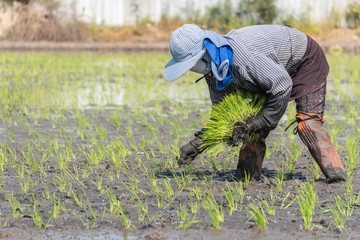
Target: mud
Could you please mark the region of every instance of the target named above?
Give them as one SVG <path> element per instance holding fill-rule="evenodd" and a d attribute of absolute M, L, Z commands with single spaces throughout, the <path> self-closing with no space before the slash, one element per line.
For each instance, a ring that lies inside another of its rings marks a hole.
<path fill-rule="evenodd" d="M 171 144 L 174 138 L 172 122 L 180 122 L 181 136 L 178 147 L 190 140 L 195 129 L 193 122 L 201 122 L 201 111 L 192 111 L 188 117 L 171 114 L 172 105 L 162 104 L 162 113 L 168 121 L 161 125 L 147 113 L 135 113 L 130 108 L 104 109 L 89 108 L 81 114 L 94 126 L 103 125 L 108 133 L 108 138 L 102 141 L 104 145 L 122 136 L 124 143 L 131 152 L 125 159 L 128 169 L 112 182 L 109 173 L 115 166 L 104 157 L 94 172 L 89 173 L 86 177 L 80 176 L 80 183 L 73 178 L 69 178 L 67 183 L 80 195 L 85 192 L 83 196 L 84 206 L 79 206 L 70 195 L 67 186 L 65 191 L 60 191 L 56 176 L 62 173 L 54 158 L 50 158 L 44 163 L 45 176 L 30 172 L 28 176 L 35 182 L 25 194 L 19 186 L 19 178 L 15 168 L 5 165 L 2 177 L 2 187 L 0 193 L 0 201 L 1 219 L 0 238 L 11 239 L 148 239 L 156 240 L 165 239 L 327 239 L 360 239 L 358 224 L 360 216 L 359 205 L 354 205 L 352 215 L 348 217 L 345 230 L 338 231 L 327 206 L 333 206 L 335 195 L 343 196 L 346 189 L 346 183 L 327 184 L 325 178 L 321 173 L 315 183 L 318 199 L 312 221 L 312 230 L 305 230 L 304 223 L 297 202 L 291 202 L 297 195 L 299 182 L 308 182 L 314 172 L 312 158 L 304 146 L 292 174 L 287 174 L 280 192 L 275 187 L 280 164 L 287 159 L 288 153 L 286 147 L 290 134 L 282 132 L 286 124 L 284 119 L 279 127 L 271 133 L 267 140 L 270 156 L 266 157 L 263 166 L 262 178 L 258 181 L 254 180 L 244 185 L 245 195 L 243 202 L 231 216 L 228 213 L 229 207 L 223 192 L 226 187 L 226 181 L 233 185 L 238 183 L 233 181 L 237 160 L 237 153 L 229 149 L 227 154 L 213 158 L 219 165 L 215 168 L 210 165 L 212 157 L 203 153 L 203 161 L 198 157 L 191 165 L 192 171 L 182 168 L 167 167 L 170 161 L 175 162 L 175 155 L 169 150 L 161 151 L 155 143 L 148 143 L 143 150 L 131 148 L 125 126 L 130 126 L 136 143 L 141 146 L 142 136 L 148 136 L 147 125 L 138 119 L 143 115 L 151 125 L 159 129 L 161 142 Z M 82 151 L 90 152 L 92 148 L 91 136 L 97 136 L 95 128 L 86 131 L 87 138 L 81 138 L 77 131 L 77 119 L 74 112 L 70 110 L 65 112 L 65 119 L 55 128 L 50 120 L 41 117 L 36 123 L 30 116 L 14 115 L 13 120 L 18 120 L 19 124 L 8 127 L 0 123 L 1 134 L 0 141 L 17 153 L 18 161 L 23 161 L 22 152 L 32 150 L 34 159 L 42 159 L 49 148 L 49 142 L 57 137 L 60 146 L 71 140 L 72 148 L 76 160 L 69 163 L 68 171 L 75 176 L 77 167 L 81 168 L 87 165 L 86 157 Z M 198 213 L 191 215 L 199 221 L 193 224 L 186 230 L 179 230 L 180 219 L 177 215 L 177 208 L 181 203 L 190 206 L 190 199 L 194 194 L 188 189 L 196 185 L 201 186 L 203 182 L 211 187 L 217 203 L 221 205 L 225 215 L 225 220 L 218 231 L 210 225 L 208 213 L 200 206 Z M 276 212 L 274 216 L 268 216 L 267 230 L 259 228 L 246 209 L 251 202 L 260 203 L 262 199 L 271 202 L 271 190 L 275 199 L 273 205 Z M 151 187 L 145 169 L 152 171 L 159 182 L 168 179 L 176 193 L 174 199 L 166 201 L 166 207 L 159 209 L 156 194 Z M 132 224 L 131 229 L 125 229 L 117 216 L 108 213 L 109 203 L 105 197 L 106 193 L 104 189 L 110 189 L 115 193 Z M 145 192 L 140 198 L 147 201 L 149 211 L 144 221 L 138 220 L 138 208 L 131 192 L 127 187 L 132 180 L 137 181 L 138 188 Z M 61 211 L 57 219 L 51 219 L 53 200 L 44 196 L 46 186 L 50 192 L 60 199 L 67 211 Z M 345 131 L 339 135 L 339 153 L 344 163 L 347 159 L 344 138 L 353 127 L 346 123 Z M 12 193 L 23 209 L 17 218 L 12 218 L 12 209 L 5 193 Z M 189 175 L 193 177 L 192 185 L 179 192 L 174 176 Z M 34 226 L 32 214 L 33 199 L 36 199 L 43 223 L 42 228 Z M 121 116 L 121 127 L 117 129 L 108 119 L 117 111 L 124 112 Z M 352 181 L 354 194 L 359 193 L 359 170 L 355 167 L 355 176 Z M 30 124 L 35 134 L 30 136 L 24 122 Z M 93 183 L 99 180 L 99 176 L 103 176 L 101 190 Z M 86 204 L 90 204 L 97 217 L 95 222 L 94 218 Z M 285 138 L 283 147 L 277 146 L 280 138 Z M 147 161 L 146 155 L 150 153 L 153 148 L 152 157 Z M 295 140 L 300 141 L 297 135 Z"/>

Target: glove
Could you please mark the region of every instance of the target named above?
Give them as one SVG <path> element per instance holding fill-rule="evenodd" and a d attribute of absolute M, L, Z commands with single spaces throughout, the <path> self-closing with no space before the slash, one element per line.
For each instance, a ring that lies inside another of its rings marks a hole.
<path fill-rule="evenodd" d="M 251 136 L 255 131 L 254 126 L 247 121 L 244 123 L 236 123 L 233 131 L 232 136 L 228 141 L 227 144 L 230 146 L 239 146 L 240 142 L 244 147 L 248 141 Z"/>
<path fill-rule="evenodd" d="M 199 150 L 199 148 L 203 143 L 203 141 L 198 137 L 196 137 L 188 143 L 181 147 L 179 152 L 180 154 L 180 158 L 177 159 L 180 166 L 185 164 L 189 164 L 194 160 L 196 156 L 202 152 L 202 151 Z"/>

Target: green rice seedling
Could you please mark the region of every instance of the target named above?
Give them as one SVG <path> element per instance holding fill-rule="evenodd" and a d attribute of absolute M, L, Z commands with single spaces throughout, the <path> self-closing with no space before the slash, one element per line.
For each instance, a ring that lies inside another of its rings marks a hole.
<path fill-rule="evenodd" d="M 50 193 L 48 185 L 46 185 L 43 181 L 42 183 L 44 187 L 45 192 L 43 191 L 42 190 L 42 194 L 44 198 L 49 200 L 51 196 Z"/>
<path fill-rule="evenodd" d="M 281 209 L 286 209 L 292 205 L 294 201 L 298 199 L 297 197 L 293 198 L 293 200 L 291 200 L 289 204 L 285 206 L 285 203 L 288 198 L 290 194 L 290 192 L 288 192 L 288 193 L 282 201 L 280 208 Z"/>
<path fill-rule="evenodd" d="M 219 162 L 213 158 L 211 157 L 210 157 L 208 162 L 213 170 L 214 174 L 215 173 L 219 171 L 219 167 L 217 166 L 219 166 Z"/>
<path fill-rule="evenodd" d="M 144 204 L 138 197 L 137 207 L 138 205 L 138 219 L 140 222 L 144 221 L 145 218 L 148 213 L 149 208 L 148 207 L 147 201 L 145 200 Z"/>
<path fill-rule="evenodd" d="M 100 163 L 102 155 L 101 157 L 101 155 L 99 151 L 98 150 L 90 149 L 89 153 L 85 153 L 86 157 L 86 160 L 87 158 L 89 164 L 92 165 L 98 165 Z"/>
<path fill-rule="evenodd" d="M 342 199 L 339 195 L 335 195 L 334 200 L 335 206 L 333 207 L 328 206 L 334 220 L 334 225 L 335 223 L 336 228 L 340 229 L 344 229 L 346 228 L 346 224 L 348 217 L 350 217 L 352 215 L 354 207 L 353 205 L 348 203 Z"/>
<path fill-rule="evenodd" d="M 244 173 L 245 175 L 243 179 L 244 184 L 246 185 L 250 183 L 251 179 L 251 175 L 249 174 L 245 171 Z"/>
<path fill-rule="evenodd" d="M 222 165 L 222 171 L 225 172 L 231 171 L 233 169 L 234 159 L 234 158 L 238 157 L 237 154 L 238 153 L 233 152 L 229 154 L 228 154 L 222 158 L 224 160 L 219 163 Z M 226 153 L 225 151 L 224 153 Z"/>
<path fill-rule="evenodd" d="M 175 157 L 174 159 L 173 155 L 168 154 L 167 161 L 165 163 L 165 168 L 174 168 L 175 164 L 176 164 L 175 161 Z M 150 160 L 151 159 L 147 160 L 150 161 Z"/>
<path fill-rule="evenodd" d="M 133 175 L 129 175 L 128 178 L 132 180 L 128 182 L 130 183 L 124 186 L 131 192 L 133 196 L 131 197 L 131 201 L 134 201 L 137 197 L 138 199 L 138 194 L 141 194 L 146 196 L 146 192 L 142 191 L 144 190 L 139 189 L 138 184 L 139 180 L 137 179 L 135 175 L 131 174 Z"/>
<path fill-rule="evenodd" d="M 351 105 L 348 107 L 348 111 L 349 111 L 346 117 L 347 121 L 353 126 L 355 126 L 358 121 L 357 122 L 358 115 L 359 117 L 359 112 L 357 110 L 357 106 L 355 105 Z"/>
<path fill-rule="evenodd" d="M 40 212 L 41 211 L 37 209 L 37 204 L 33 204 L 33 214 L 29 214 L 29 216 L 33 219 L 35 226 L 40 227 L 44 226 L 43 225 L 42 218 Z"/>
<path fill-rule="evenodd" d="M 30 188 L 33 184 L 33 182 L 31 178 L 32 177 L 24 177 L 22 178 L 18 178 L 18 181 L 19 185 L 21 188 L 23 192 L 23 193 L 27 193 Z"/>
<path fill-rule="evenodd" d="M 83 203 L 81 195 L 77 195 L 77 194 L 71 187 L 69 194 L 70 192 L 70 195 L 74 200 L 77 206 L 82 207 L 83 207 Z"/>
<path fill-rule="evenodd" d="M 354 135 L 351 134 L 346 137 L 346 147 L 348 154 L 347 174 L 349 177 L 353 172 L 353 171 L 357 166 L 357 159 L 359 154 L 358 143 L 358 142 Z"/>
<path fill-rule="evenodd" d="M 178 141 L 175 142 L 171 143 L 167 145 L 168 149 L 168 150 L 174 157 L 174 159 L 178 159 L 180 157 L 179 152 L 179 147 L 178 149 L 179 143 Z"/>
<path fill-rule="evenodd" d="M 119 202 L 116 197 L 114 193 L 111 190 L 107 188 L 106 196 L 109 201 L 109 206 L 110 204 L 108 211 L 111 213 L 109 214 L 115 215 L 116 213 L 115 209 L 116 211 L 115 205 L 119 204 Z"/>
<path fill-rule="evenodd" d="M 275 210 L 274 206 L 272 206 L 264 199 L 262 199 L 262 202 L 265 207 L 266 211 L 267 209 L 267 214 L 273 216 L 275 215 Z"/>
<path fill-rule="evenodd" d="M 105 167 L 104 170 L 107 174 L 108 178 L 109 176 L 110 182 L 114 182 L 114 173 L 112 169 L 111 169 L 108 171 Z"/>
<path fill-rule="evenodd" d="M 157 158 L 155 152 L 156 151 L 152 148 L 150 149 L 151 157 L 152 159 L 156 159 Z"/>
<path fill-rule="evenodd" d="M 4 170 L 4 166 L 8 161 L 8 159 L 6 155 L 6 149 L 4 154 L 4 152 L 1 148 L 0 151 L 0 170 L 2 174 Z"/>
<path fill-rule="evenodd" d="M 81 129 L 85 129 L 92 130 L 92 126 L 91 124 L 86 117 L 82 115 L 81 111 L 76 111 L 76 116 L 75 114 L 76 118 L 75 119 L 77 120 L 78 128 Z"/>
<path fill-rule="evenodd" d="M 275 199 L 276 201 L 273 189 L 273 187 L 271 187 L 270 192 L 270 198 L 273 205 L 275 204 Z"/>
<path fill-rule="evenodd" d="M 133 135 L 132 128 L 129 124 L 126 129 L 126 134 L 129 139 L 133 139 Z"/>
<path fill-rule="evenodd" d="M 293 104 L 288 104 L 288 108 L 286 113 L 287 115 L 287 120 L 285 125 L 288 126 L 293 122 L 294 116 L 295 116 L 297 111 L 296 112 L 295 103 L 291 103 Z M 293 131 L 288 131 L 288 136 L 291 141 L 294 141 L 295 137 L 295 135 L 291 132 Z"/>
<path fill-rule="evenodd" d="M 110 205 L 109 212 L 114 215 L 117 215 L 119 219 L 122 223 L 125 228 L 129 228 L 132 226 L 131 221 L 123 209 L 120 202 L 116 197 L 115 195 L 111 190 L 107 189 L 107 197 L 110 202 Z"/>
<path fill-rule="evenodd" d="M 259 208 L 254 204 L 252 203 L 249 204 L 250 209 L 247 210 L 250 215 L 251 215 L 253 219 L 260 228 L 266 229 L 267 227 L 267 223 L 268 221 L 261 205 L 260 203 Z"/>
<path fill-rule="evenodd" d="M 14 133 L 15 135 L 15 130 L 11 129 L 8 130 L 9 135 L 10 136 L 8 136 L 10 141 L 13 142 L 15 142 Z"/>
<path fill-rule="evenodd" d="M 181 192 L 186 186 L 190 184 L 192 180 L 193 180 L 191 176 L 190 177 L 188 176 L 185 177 L 185 174 L 181 173 L 179 177 L 176 173 L 173 173 L 173 177 L 175 181 L 176 182 L 178 187 L 178 191 Z"/>
<path fill-rule="evenodd" d="M 237 202 L 236 204 L 234 196 L 232 192 L 233 191 L 225 191 L 224 189 L 224 194 L 228 202 L 229 208 L 229 215 L 231 216 L 234 210 L 237 210 Z"/>
<path fill-rule="evenodd" d="M 113 113 L 109 118 L 110 122 L 116 127 L 116 130 L 119 130 L 122 125 L 121 122 L 121 116 L 116 112 L 117 113 Z"/>
<path fill-rule="evenodd" d="M 348 178 L 346 182 L 346 191 L 343 197 L 349 205 L 356 205 L 360 199 L 360 197 L 358 194 L 357 198 L 354 193 L 353 188 L 352 182 L 353 180 L 354 174 L 351 174 Z"/>
<path fill-rule="evenodd" d="M 340 133 L 344 130 L 345 126 L 344 123 L 346 122 L 342 121 L 341 122 L 336 124 L 336 125 L 331 127 L 330 129 L 329 127 L 329 132 L 331 141 L 337 146 L 335 147 L 339 147 L 337 145 L 337 141 L 336 141 Z"/>
<path fill-rule="evenodd" d="M 290 161 L 289 167 L 288 172 L 289 170 L 288 174 L 292 174 L 295 168 L 295 164 L 297 160 L 301 153 L 301 145 L 300 145 L 297 143 L 292 143 L 290 144 L 292 151 L 288 150 Z"/>
<path fill-rule="evenodd" d="M 55 158 L 56 163 L 57 163 L 60 168 L 61 171 L 65 171 L 63 170 L 67 169 L 68 165 L 70 161 L 70 158 L 67 156 L 59 156 Z"/>
<path fill-rule="evenodd" d="M 204 140 L 204 144 L 200 147 L 205 150 L 210 150 L 218 144 L 222 143 L 226 143 L 232 136 L 233 131 L 237 124 L 246 124 L 247 120 L 254 117 L 261 112 L 266 99 L 265 97 L 257 95 L 253 96 L 239 92 L 235 94 L 230 94 L 225 97 L 219 104 L 213 106 L 210 115 L 210 119 L 204 127 L 204 131 L 202 135 L 202 139 Z M 250 137 L 250 140 L 254 140 L 258 137 L 254 135 Z"/>
<path fill-rule="evenodd" d="M 130 154 L 130 152 L 121 142 L 117 141 L 112 141 L 112 142 L 107 152 L 109 160 L 115 165 L 117 169 L 120 169 L 124 167 L 127 169 L 129 168 L 124 158 Z"/>
<path fill-rule="evenodd" d="M 14 198 L 13 193 L 9 194 L 5 192 L 6 199 L 7 199 L 9 203 L 12 208 L 13 212 L 12 210 L 12 217 L 15 219 L 17 219 L 19 215 L 20 212 L 23 212 L 23 210 L 19 201 L 15 199 L 15 196 Z"/>
<path fill-rule="evenodd" d="M 87 208 L 89 209 L 92 217 L 92 224 L 90 228 L 91 229 L 93 229 L 95 227 L 96 221 L 98 217 L 98 215 L 93 211 L 90 201 L 89 203 L 89 199 L 88 201 Z"/>
<path fill-rule="evenodd" d="M 277 171 L 275 181 L 276 189 L 277 187 L 278 192 L 282 192 L 283 187 L 283 183 L 284 181 L 287 177 L 287 176 L 284 170 L 284 165 L 287 165 L 285 164 L 283 165 L 281 164 L 277 166 Z"/>
<path fill-rule="evenodd" d="M 89 138 L 87 137 L 90 135 L 90 142 L 91 145 L 95 145 L 99 143 L 100 139 L 94 134 L 93 135 L 89 133 L 85 133 L 87 132 L 83 133 L 85 134 L 84 140 Z M 89 135 L 86 135 L 87 134 Z"/>
<path fill-rule="evenodd" d="M 140 149 L 141 150 L 145 153 L 147 152 L 145 148 L 146 148 L 147 144 L 147 139 L 146 141 L 145 136 L 142 136 L 142 138 L 140 140 L 141 145 L 140 143 L 138 146 Z"/>
<path fill-rule="evenodd" d="M 238 206 L 237 203 L 237 199 L 235 197 L 236 192 L 232 186 L 227 182 L 226 181 L 227 188 L 228 186 L 228 191 L 224 190 L 223 191 L 226 198 L 228 202 L 229 208 L 229 213 L 230 217 L 232 215 L 233 211 L 236 211 Z"/>
<path fill-rule="evenodd" d="M 196 184 L 194 188 L 189 188 L 190 192 L 191 192 L 195 195 L 196 199 L 198 202 L 201 201 L 204 195 L 202 194 L 204 193 Z"/>
<path fill-rule="evenodd" d="M 121 206 L 122 205 L 116 205 L 116 211 L 121 214 L 118 215 L 118 216 L 122 223 L 124 227 L 125 228 L 127 229 L 131 227 L 131 226 L 135 227 L 131 224 L 131 221 Z"/>
<path fill-rule="evenodd" d="M 197 214 L 199 210 L 199 208 L 200 208 L 198 203 L 191 195 L 190 198 L 191 206 L 190 206 L 192 214 Z"/>
<path fill-rule="evenodd" d="M 14 166 L 15 172 L 16 172 L 18 177 L 20 178 L 24 178 L 25 167 L 22 165 L 19 164 Z"/>
<path fill-rule="evenodd" d="M 82 171 L 82 177 L 85 178 L 89 178 L 87 177 L 91 174 L 90 173 L 87 168 L 83 168 Z"/>
<path fill-rule="evenodd" d="M 224 145 L 223 144 L 219 144 L 219 145 L 214 146 L 210 152 L 208 152 L 208 156 L 212 158 L 216 158 L 218 157 L 220 158 L 228 155 L 227 151 L 226 153 L 222 152 L 226 149 Z"/>
<path fill-rule="evenodd" d="M 97 181 L 96 182 L 92 181 L 89 181 L 92 183 L 96 186 L 98 191 L 101 191 L 102 189 L 103 180 L 103 176 L 101 175 L 97 177 Z"/>
<path fill-rule="evenodd" d="M 53 177 L 54 184 L 57 185 L 58 189 L 62 192 L 65 192 L 66 187 L 68 184 L 68 183 L 64 175 L 62 174 L 58 174 L 60 175 L 55 175 L 56 180 Z M 57 180 L 57 182 L 55 181 Z"/>
<path fill-rule="evenodd" d="M 304 221 L 305 227 L 306 230 L 310 230 L 311 228 L 312 217 L 314 212 L 315 206 L 318 200 L 317 201 L 316 191 L 312 183 L 308 182 L 303 184 L 298 183 L 299 185 L 298 194 L 299 192 L 298 198 L 298 202 L 301 213 Z"/>
<path fill-rule="evenodd" d="M 216 202 L 209 197 L 203 201 L 203 207 L 209 215 L 211 224 L 215 229 L 219 229 L 220 227 L 220 222 L 224 222 L 224 214 L 222 208 L 222 206 L 217 204 Z"/>
<path fill-rule="evenodd" d="M 157 142 L 158 152 L 160 153 L 164 153 L 164 145 L 160 139 L 158 139 Z"/>
<path fill-rule="evenodd" d="M 158 189 L 156 192 L 157 198 L 158 208 L 163 208 L 165 203 L 166 197 L 165 193 L 163 193 L 161 189 Z"/>
<path fill-rule="evenodd" d="M 309 160 L 309 164 L 307 166 L 307 170 L 309 174 L 310 179 L 313 181 L 314 181 L 320 177 L 320 173 L 319 172 L 320 168 L 319 167 L 316 163 L 315 161 Z"/>
<path fill-rule="evenodd" d="M 138 151 L 138 147 L 135 141 L 136 140 L 131 140 L 133 141 L 130 141 L 131 146 L 134 152 L 137 152 Z"/>
<path fill-rule="evenodd" d="M 28 165 L 32 166 L 32 170 L 35 175 L 36 171 L 36 162 L 34 158 L 33 153 L 31 149 L 32 149 L 32 147 L 28 145 L 28 151 L 21 150 L 23 151 L 21 152 L 24 159 L 24 162 Z"/>
<path fill-rule="evenodd" d="M 181 204 L 180 202 L 180 206 L 178 210 L 177 209 L 177 214 L 180 219 L 180 223 L 179 228 L 182 229 L 186 229 L 190 227 L 193 223 L 195 223 L 199 222 L 198 220 L 189 218 L 188 213 L 188 208 L 186 204 Z"/>
<path fill-rule="evenodd" d="M 62 204 L 61 199 L 54 196 L 53 209 L 52 213 L 52 217 L 55 219 L 57 219 L 59 215 L 61 209 L 65 209 L 64 208 Z"/>
<path fill-rule="evenodd" d="M 243 185 L 244 184 L 240 181 L 241 182 L 236 182 L 235 185 L 235 189 L 234 189 L 238 197 L 238 199 L 237 200 L 240 205 L 244 202 L 243 201 L 245 195 L 245 191 Z"/>
<path fill-rule="evenodd" d="M 150 222 L 155 221 L 161 218 L 164 214 L 164 212 L 162 212 L 153 216 L 149 219 Z"/>
<path fill-rule="evenodd" d="M 2 226 L 4 229 L 6 227 L 9 219 L 10 219 L 11 214 L 10 212 L 7 216 L 7 217 L 4 224 Z"/>

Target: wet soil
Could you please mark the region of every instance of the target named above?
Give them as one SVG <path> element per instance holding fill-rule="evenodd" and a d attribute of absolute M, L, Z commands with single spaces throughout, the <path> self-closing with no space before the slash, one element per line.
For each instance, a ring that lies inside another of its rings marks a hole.
<path fill-rule="evenodd" d="M 191 139 L 193 133 L 197 128 L 194 123 L 202 123 L 201 110 L 192 111 L 188 116 L 172 113 L 172 107 L 163 103 L 161 113 L 166 120 L 162 126 L 154 113 L 138 113 L 127 107 L 107 108 L 103 109 L 89 108 L 80 113 L 94 126 L 85 130 L 85 137 L 77 132 L 78 120 L 74 111 L 65 111 L 61 120 L 55 128 L 52 121 L 41 117 L 36 121 L 28 116 L 14 113 L 12 126 L 0 122 L 2 150 L 9 149 L 17 153 L 17 159 L 12 159 L 8 151 L 9 163 L 4 166 L 0 196 L 1 223 L 0 238 L 9 239 L 137 239 L 218 239 L 327 239 L 331 238 L 348 239 L 360 239 L 360 232 L 358 226 L 360 216 L 359 205 L 354 205 L 352 214 L 347 220 L 347 229 L 341 231 L 337 229 L 328 207 L 334 205 L 334 195 L 343 196 L 346 191 L 346 183 L 327 184 L 321 172 L 313 169 L 313 160 L 303 145 L 301 154 L 297 161 L 292 174 L 287 174 L 281 190 L 277 189 L 276 181 L 280 166 L 288 157 L 287 143 L 291 142 L 289 133 L 283 133 L 286 123 L 283 119 L 278 128 L 271 133 L 267 140 L 270 155 L 266 157 L 263 167 L 263 177 L 258 181 L 254 180 L 244 186 L 245 195 L 243 202 L 233 214 L 229 216 L 229 206 L 224 195 L 227 180 L 233 186 L 240 183 L 233 180 L 234 172 L 237 162 L 237 153 L 228 149 L 225 154 L 215 157 L 203 154 L 202 158 L 197 157 L 191 165 L 192 170 L 170 165 L 176 162 L 174 154 L 170 149 L 161 150 L 155 143 L 148 142 L 143 149 L 132 147 L 131 140 L 141 147 L 143 137 L 149 137 L 151 132 L 141 118 L 159 130 L 159 140 L 170 145 L 175 139 L 175 134 L 181 135 L 177 148 Z M 69 177 L 64 190 L 60 190 L 57 176 L 63 174 L 56 162 L 56 155 L 51 156 L 43 163 L 46 176 L 30 171 L 27 176 L 34 182 L 26 193 L 20 188 L 16 165 L 10 165 L 10 161 L 25 162 L 24 152 L 31 152 L 34 159 L 39 162 L 50 152 L 50 144 L 55 138 L 61 149 L 66 149 L 65 145 L 70 142 L 75 158 L 69 162 L 68 170 L 70 176 L 79 176 L 79 180 Z M 198 221 L 185 230 L 179 230 L 180 220 L 176 212 L 181 203 L 189 206 L 194 195 L 190 189 L 199 185 L 205 196 L 210 189 L 217 203 L 222 206 L 225 216 L 220 229 L 213 229 L 207 213 L 200 205 L 197 214 L 189 214 Z M 123 159 L 127 166 L 124 171 L 117 170 L 113 163 L 105 156 L 98 165 L 89 168 L 87 153 L 99 145 L 105 146 L 118 137 L 131 153 Z M 299 183 L 308 182 L 317 171 L 319 175 L 314 184 L 318 198 L 312 222 L 312 230 L 305 230 L 304 223 L 299 207 L 295 199 L 298 193 Z M 250 203 L 259 204 L 264 199 L 275 207 L 275 216 L 267 215 L 268 221 L 267 229 L 259 228 L 247 210 Z M 125 229 L 119 217 L 108 213 L 109 204 L 105 189 L 110 189 L 120 201 L 127 216 L 131 219 L 132 227 Z M 163 207 L 159 207 L 156 193 L 150 184 L 151 176 L 160 183 L 166 180 L 170 182 L 175 192 L 174 197 L 166 199 Z M 148 215 L 143 221 L 139 221 L 137 203 L 129 186 L 135 181 L 143 194 L 138 193 L 141 200 L 146 200 L 149 208 Z M 51 218 L 54 199 L 45 197 L 46 188 L 62 202 L 66 211 L 61 211 L 57 219 Z M 343 162 L 347 160 L 344 137 L 354 127 L 346 124 L 344 132 L 340 134 L 337 142 Z M 12 217 L 13 209 L 7 199 L 9 192 L 19 201 L 22 207 L 17 218 Z M 182 175 L 192 177 L 191 185 L 179 191 L 174 175 Z M 32 210 L 35 198 L 43 223 L 42 228 L 34 226 Z M 359 171 L 356 167 L 352 183 L 355 196 L 359 191 Z M 123 113 L 119 116 L 122 127 L 118 128 L 109 120 L 113 114 L 119 112 Z M 79 206 L 69 192 L 69 187 L 83 198 L 83 206 Z M 107 130 L 107 138 L 100 139 L 96 126 L 102 126 Z M 86 205 L 90 204 L 97 217 L 96 221 Z M 99 180 L 102 175 L 102 188 L 99 190 L 95 183 Z M 126 127 L 132 128 L 133 140 L 130 139 Z M 210 164 L 213 159 L 218 163 L 216 169 Z M 80 169 L 88 169 L 87 177 L 84 172 L 76 173 Z M 31 126 L 33 133 L 29 135 L 28 127 L 25 122 Z M 180 124 L 180 129 L 174 127 L 173 122 Z M 301 143 L 297 135 L 294 142 Z M 113 181 L 110 176 L 110 172 L 115 175 Z M 210 188 L 203 187 L 205 182 Z M 43 229 L 48 221 L 47 230 Z M 285 139 L 281 144 L 278 139 Z M 95 144 L 92 135 L 97 139 Z"/>

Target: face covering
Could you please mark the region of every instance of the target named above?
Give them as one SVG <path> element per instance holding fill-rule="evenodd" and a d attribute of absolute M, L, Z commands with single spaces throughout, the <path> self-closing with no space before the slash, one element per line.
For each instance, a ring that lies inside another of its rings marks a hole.
<path fill-rule="evenodd" d="M 205 30 L 205 36 L 204 43 L 206 47 L 207 52 L 203 58 L 206 62 L 210 63 L 210 68 L 216 81 L 216 86 L 218 90 L 222 90 L 228 86 L 232 81 L 233 59 L 233 52 L 231 47 L 228 41 L 224 37 L 217 33 L 210 31 Z"/>
<path fill-rule="evenodd" d="M 209 69 L 207 68 L 207 64 L 208 63 L 204 62 L 201 58 L 195 65 L 194 67 L 189 70 L 197 73 L 205 74 L 209 72 Z"/>

